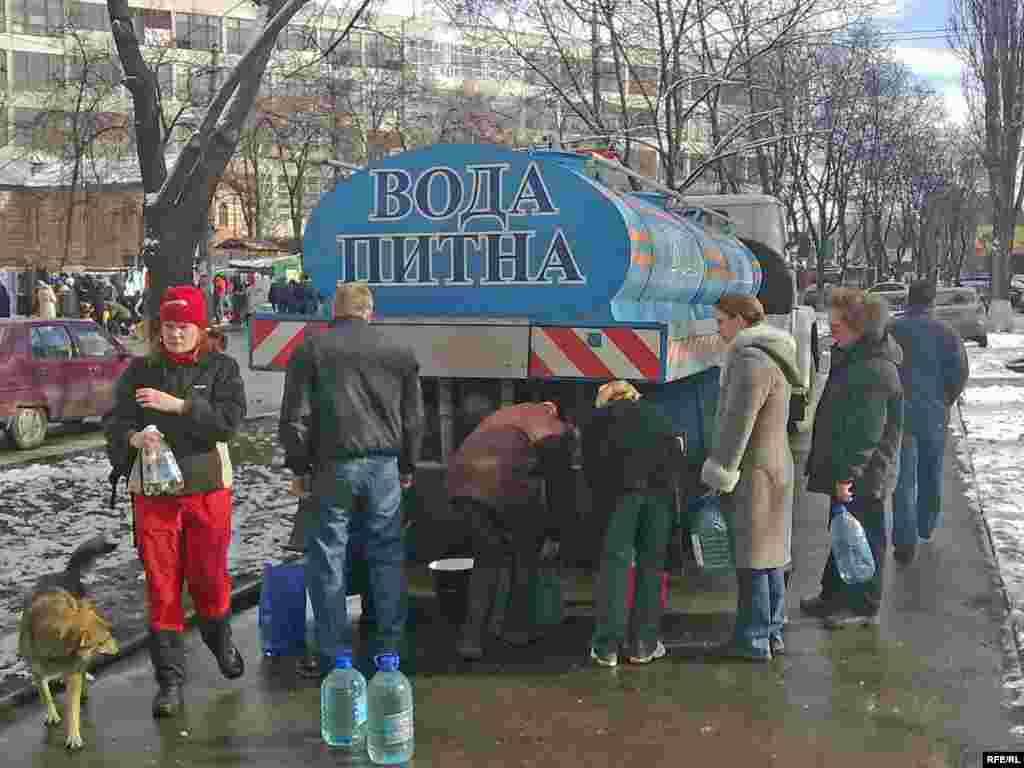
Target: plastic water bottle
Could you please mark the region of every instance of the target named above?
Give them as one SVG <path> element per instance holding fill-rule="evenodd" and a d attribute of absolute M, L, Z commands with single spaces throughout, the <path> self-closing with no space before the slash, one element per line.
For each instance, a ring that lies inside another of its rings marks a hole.
<path fill-rule="evenodd" d="M 695 528 L 691 534 L 691 539 L 698 566 L 709 572 L 722 572 L 731 570 L 735 567 L 732 549 L 731 534 L 725 517 L 721 510 L 719 496 L 712 494 L 696 499 L 699 508 L 696 513 Z"/>
<path fill-rule="evenodd" d="M 321 734 L 328 746 L 356 753 L 364 748 L 367 717 L 367 683 L 362 674 L 352 666 L 351 656 L 346 654 L 336 657 L 334 670 L 326 677 L 321 686 Z"/>
<path fill-rule="evenodd" d="M 831 549 L 836 567 L 842 580 L 848 584 L 859 584 L 870 580 L 875 574 L 876 566 L 871 549 L 862 525 L 848 510 L 844 504 L 836 503 L 832 505 L 831 524 Z"/>
<path fill-rule="evenodd" d="M 383 765 L 405 764 L 412 757 L 414 750 L 414 709 L 411 683 L 399 669 L 399 656 L 395 654 L 383 654 L 374 658 L 378 672 L 371 679 L 368 689 L 369 715 L 367 740 L 369 756 L 373 763 Z"/>

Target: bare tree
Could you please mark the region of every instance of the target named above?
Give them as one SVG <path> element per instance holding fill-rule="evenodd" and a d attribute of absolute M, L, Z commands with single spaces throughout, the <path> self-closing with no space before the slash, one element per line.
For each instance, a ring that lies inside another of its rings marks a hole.
<path fill-rule="evenodd" d="M 269 219 L 269 208 L 273 196 L 272 177 L 267 166 L 271 161 L 268 156 L 272 139 L 264 123 L 264 114 L 257 109 L 241 133 L 235 157 L 225 170 L 221 183 L 238 202 L 246 229 L 251 237 L 262 238 L 266 236 Z"/>
<path fill-rule="evenodd" d="M 192 282 L 191 262 L 199 239 L 206 236 L 211 195 L 236 149 L 242 128 L 251 111 L 278 34 L 309 0 L 269 0 L 263 29 L 224 80 L 169 173 L 165 153 L 167 134 L 164 128 L 156 74 L 143 57 L 126 0 L 107 0 L 113 36 L 125 74 L 125 85 L 133 99 L 138 154 L 145 197 L 143 258 L 152 275 L 148 315 L 157 317 L 159 298 L 168 285 Z M 346 33 L 371 2 L 363 0 L 352 14 Z"/>
<path fill-rule="evenodd" d="M 988 173 L 993 212 L 992 265 L 992 308 L 990 316 L 996 328 L 1010 329 L 1012 317 L 1008 299 L 1009 261 L 1017 217 L 1024 199 L 1024 170 L 1021 165 L 1022 133 L 1024 129 L 1024 5 L 1017 0 L 954 0 L 950 23 L 950 43 L 966 63 L 965 89 L 981 113 L 984 130 L 983 159 Z"/>

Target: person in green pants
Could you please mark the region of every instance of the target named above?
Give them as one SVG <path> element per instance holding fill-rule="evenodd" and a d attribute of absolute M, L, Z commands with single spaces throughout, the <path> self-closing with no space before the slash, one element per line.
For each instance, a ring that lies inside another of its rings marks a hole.
<path fill-rule="evenodd" d="M 603 541 L 600 567 L 595 591 L 596 625 L 589 655 L 599 666 L 616 667 L 620 648 L 626 644 L 629 662 L 647 664 L 668 654 L 659 636 L 661 613 L 660 589 L 675 512 L 676 488 L 686 443 L 676 434 L 667 416 L 655 404 L 644 401 L 634 386 L 624 381 L 613 381 L 599 388 L 594 415 L 583 434 L 582 447 L 585 475 L 596 499 L 604 499 L 612 507 Z M 627 595 L 629 571 L 634 554 L 637 574 L 632 617 L 627 617 Z"/>

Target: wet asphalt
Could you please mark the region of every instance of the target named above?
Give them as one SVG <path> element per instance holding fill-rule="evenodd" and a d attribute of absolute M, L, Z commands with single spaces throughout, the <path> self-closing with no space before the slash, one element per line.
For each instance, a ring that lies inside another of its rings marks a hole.
<path fill-rule="evenodd" d="M 453 655 L 453 629 L 441 618 L 429 589 L 416 590 L 405 669 L 412 675 L 416 704 L 416 752 L 412 766 L 676 766 L 680 765 L 891 766 L 977 766 L 982 750 L 1024 748 L 1024 711 L 1015 699 L 1021 682 L 1017 651 L 1007 631 L 1005 610 L 983 523 L 964 498 L 964 472 L 948 450 L 945 476 L 946 522 L 909 568 L 889 563 L 881 627 L 830 631 L 798 613 L 798 597 L 815 592 L 828 546 L 825 497 L 800 494 L 794 517 L 794 574 L 788 599 L 787 655 L 765 665 L 713 661 L 700 648 L 727 635 L 735 597 L 730 581 L 674 576 L 671 612 L 663 627 L 672 655 L 647 667 L 595 668 L 586 659 L 592 619 L 588 576 L 577 572 L 567 621 L 530 648 L 512 649 L 493 644 L 484 663 L 464 664 Z M 101 671 L 83 715 L 84 751 L 69 755 L 62 746 L 61 728 L 46 729 L 38 701 L 0 711 L 0 763 L 15 766 L 332 766 L 342 761 L 320 741 L 317 683 L 295 677 L 292 660 L 261 658 L 255 607 L 234 617 L 235 634 L 249 665 L 245 677 L 232 683 L 221 678 L 196 633 L 190 633 L 186 714 L 174 721 L 154 721 L 148 712 L 154 688 L 146 655 L 137 653 Z M 430 587 L 419 569 L 414 575 L 419 587 Z"/>

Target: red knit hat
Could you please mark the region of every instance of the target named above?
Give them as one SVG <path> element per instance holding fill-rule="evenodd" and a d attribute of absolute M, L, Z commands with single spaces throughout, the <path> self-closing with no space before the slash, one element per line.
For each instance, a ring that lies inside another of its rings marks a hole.
<path fill-rule="evenodd" d="M 205 297 L 202 289 L 189 285 L 182 285 L 169 288 L 164 294 L 160 307 L 160 320 L 184 323 L 191 323 L 203 328 L 207 327 L 207 311 Z"/>

